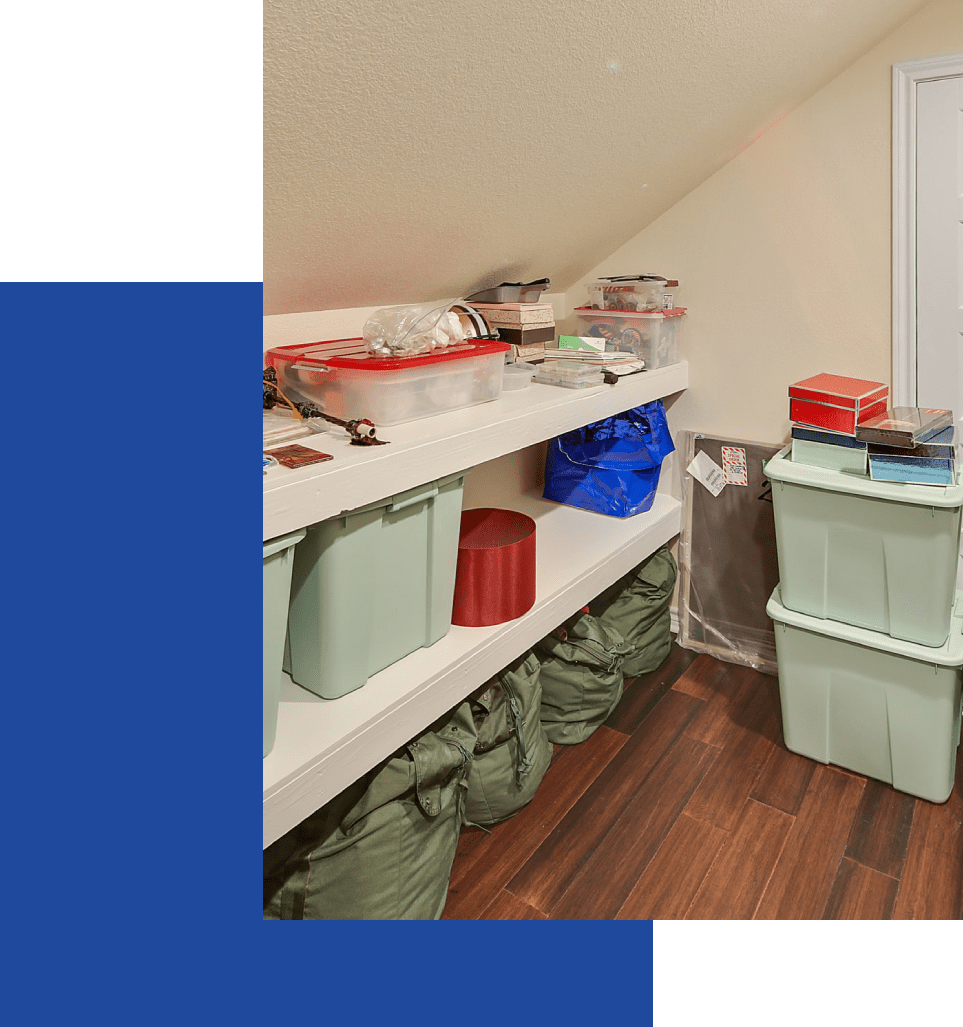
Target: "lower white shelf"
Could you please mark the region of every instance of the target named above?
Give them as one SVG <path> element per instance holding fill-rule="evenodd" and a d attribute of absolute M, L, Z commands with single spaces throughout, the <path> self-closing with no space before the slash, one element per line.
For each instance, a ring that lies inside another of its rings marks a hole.
<path fill-rule="evenodd" d="M 426 727 L 638 563 L 681 531 L 681 502 L 659 493 L 650 512 L 621 520 L 545 501 L 535 494 L 521 494 L 498 504 L 527 513 L 536 520 L 537 598 L 534 607 L 522 617 L 501 626 L 473 628 L 453 626 L 445 637 L 429 647 L 420 649 L 375 675 L 360 689 L 334 700 L 325 700 L 295 685 L 287 675 L 283 676 L 275 748 L 263 761 L 263 842 L 266 847 Z"/>

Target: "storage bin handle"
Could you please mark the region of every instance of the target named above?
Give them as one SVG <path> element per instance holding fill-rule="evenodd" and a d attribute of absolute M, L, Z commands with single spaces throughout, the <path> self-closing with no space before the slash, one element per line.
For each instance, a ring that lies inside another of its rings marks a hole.
<path fill-rule="evenodd" d="M 320 372 L 329 373 L 332 369 L 323 365 L 314 365 L 310 366 L 301 364 L 294 363 L 291 368 L 293 370 L 313 372 Z"/>
<path fill-rule="evenodd" d="M 422 492 L 397 502 L 393 502 L 388 508 L 389 512 L 395 512 L 417 503 L 430 499 L 438 495 L 438 488 L 436 487 L 426 492 Z"/>

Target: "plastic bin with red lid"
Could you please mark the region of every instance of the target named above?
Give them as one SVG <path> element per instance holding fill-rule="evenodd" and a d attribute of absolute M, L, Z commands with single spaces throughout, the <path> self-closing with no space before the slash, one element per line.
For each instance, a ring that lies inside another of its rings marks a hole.
<path fill-rule="evenodd" d="M 578 319 L 577 335 L 605 338 L 607 350 L 629 351 L 644 360 L 646 370 L 681 362 L 681 328 L 687 308 L 677 308 L 655 312 L 611 311 L 580 307 L 574 311 Z"/>
<path fill-rule="evenodd" d="M 390 426 L 497 399 L 502 390 L 505 355 L 512 347 L 498 341 L 474 340 L 431 353 L 402 357 L 387 357 L 367 352 L 362 338 L 275 347 L 265 355 L 266 363 L 276 369 L 280 387 L 291 398 L 313 402 L 330 415 L 346 419 L 368 418 L 377 425 Z"/>

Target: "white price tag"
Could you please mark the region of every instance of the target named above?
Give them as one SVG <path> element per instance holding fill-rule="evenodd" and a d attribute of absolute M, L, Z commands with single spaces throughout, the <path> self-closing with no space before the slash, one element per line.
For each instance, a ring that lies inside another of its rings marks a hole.
<path fill-rule="evenodd" d="M 685 470 L 703 485 L 713 496 L 717 496 L 725 488 L 726 482 L 722 468 L 704 452 L 699 452 Z"/>

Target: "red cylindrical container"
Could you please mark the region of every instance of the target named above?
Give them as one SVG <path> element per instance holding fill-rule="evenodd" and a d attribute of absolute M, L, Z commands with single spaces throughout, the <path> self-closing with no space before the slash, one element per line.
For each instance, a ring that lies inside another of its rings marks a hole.
<path fill-rule="evenodd" d="M 488 626 L 507 622 L 523 615 L 535 604 L 536 591 L 535 520 L 525 515 L 511 510 L 482 508 L 462 512 L 453 606 L 452 623 L 464 626 Z"/>

